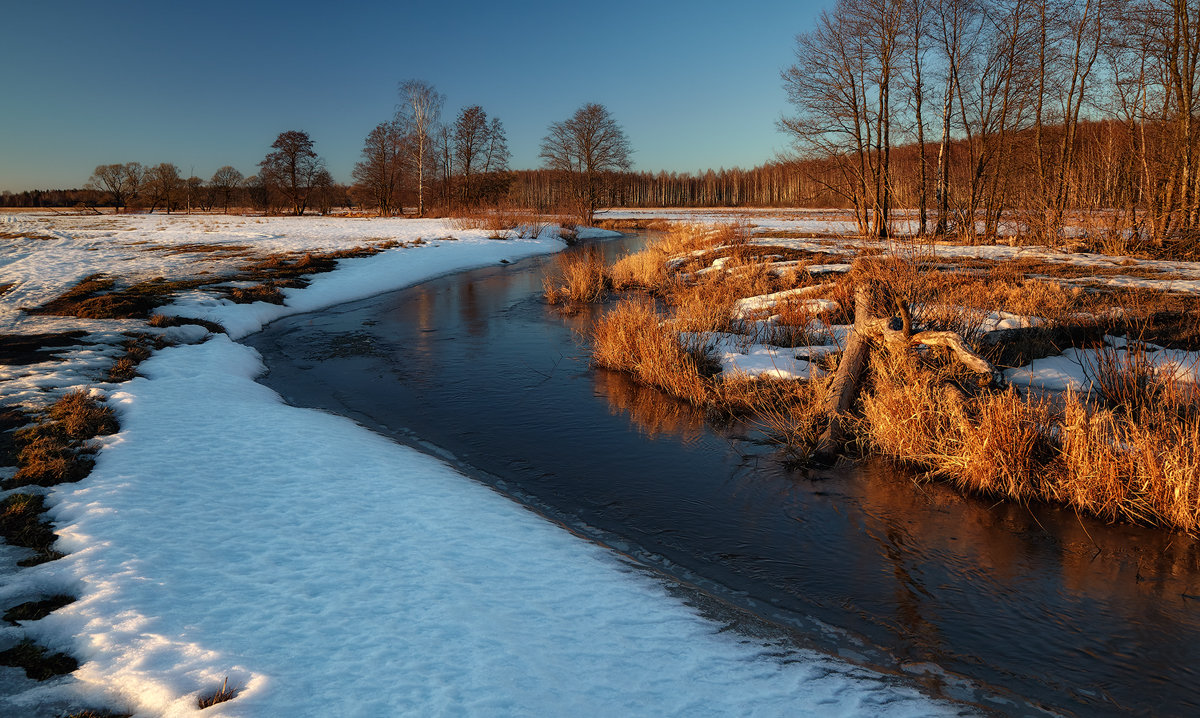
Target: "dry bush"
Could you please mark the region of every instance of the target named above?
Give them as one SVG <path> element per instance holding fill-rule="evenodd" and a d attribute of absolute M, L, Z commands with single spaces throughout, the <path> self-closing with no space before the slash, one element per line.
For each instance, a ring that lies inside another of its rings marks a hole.
<path fill-rule="evenodd" d="M 672 395 L 697 404 L 704 404 L 710 394 L 701 371 L 711 371 L 711 361 L 705 358 L 702 346 L 685 346 L 676 332 L 664 326 L 661 317 L 649 299 L 624 300 L 596 323 L 590 332 L 594 362 L 601 367 L 628 372 L 640 381 L 660 388 Z"/>
<path fill-rule="evenodd" d="M 554 262 L 554 270 L 543 278 L 544 295 L 547 301 L 553 304 L 568 303 L 588 303 L 602 300 L 611 283 L 607 266 L 599 250 L 593 247 L 582 251 L 567 251 L 557 255 Z"/>

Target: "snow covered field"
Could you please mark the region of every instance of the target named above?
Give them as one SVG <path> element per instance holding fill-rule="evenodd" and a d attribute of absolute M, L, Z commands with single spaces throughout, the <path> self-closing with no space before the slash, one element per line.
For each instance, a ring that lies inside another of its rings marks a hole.
<path fill-rule="evenodd" d="M 102 706 L 147 716 L 634 715 L 954 715 L 960 708 L 932 701 L 906 685 L 823 655 L 760 642 L 708 621 L 647 574 L 461 475 L 442 462 L 384 439 L 343 418 L 289 406 L 252 379 L 263 369 L 254 351 L 234 341 L 277 317 L 353 300 L 453 271 L 555 251 L 563 245 L 552 236 L 498 241 L 436 221 L 133 216 L 59 217 L 0 215 L 0 283 L 14 284 L 0 299 L 4 333 L 29 333 L 85 329 L 92 336 L 57 362 L 2 368 L 0 399 L 34 406 L 75 385 L 106 393 L 123 427 L 106 440 L 90 477 L 46 492 L 65 558 L 7 574 L 0 589 L 0 606 L 65 591 L 80 599 L 41 620 L 0 630 L 0 639 L 10 644 L 24 636 L 81 659 L 77 673 L 0 697 L 0 714 L 33 715 L 45 705 Z M 236 305 L 201 292 L 182 297 L 170 312 L 218 321 L 230 329 L 230 337 L 183 328 L 160 330 L 188 343 L 160 351 L 138 368 L 142 376 L 117 386 L 98 382 L 121 331 L 147 329 L 138 321 L 30 317 L 17 310 L 55 297 L 85 275 L 100 272 L 126 277 L 178 276 L 222 269 L 236 260 L 212 251 L 186 251 L 189 244 L 251 246 L 257 251 L 341 249 L 379 240 L 412 241 L 419 237 L 430 243 L 346 261 L 302 290 L 286 290 L 287 305 Z M 196 697 L 213 692 L 227 676 L 239 696 L 199 714 Z"/>

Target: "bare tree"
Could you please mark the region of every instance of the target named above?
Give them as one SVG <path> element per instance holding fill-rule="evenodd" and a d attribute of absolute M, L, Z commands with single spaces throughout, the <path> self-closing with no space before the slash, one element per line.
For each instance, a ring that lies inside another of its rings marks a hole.
<path fill-rule="evenodd" d="M 243 184 L 245 179 L 241 172 L 231 166 L 227 165 L 219 168 L 214 174 L 209 183 L 221 199 L 224 213 L 228 214 L 230 202 L 233 195 Z"/>
<path fill-rule="evenodd" d="M 441 182 L 441 201 L 448 212 L 453 206 L 454 181 L 454 148 L 452 132 L 451 128 L 441 123 L 437 129 L 434 143 L 438 154 L 437 167 Z"/>
<path fill-rule="evenodd" d="M 506 134 L 501 121 L 493 116 L 488 129 L 488 140 L 485 150 L 481 172 L 485 174 L 507 171 L 511 155 L 508 147 Z"/>
<path fill-rule="evenodd" d="M 131 162 L 124 164 L 97 165 L 85 188 L 109 193 L 118 214 L 139 191 L 145 171 L 140 163 Z"/>
<path fill-rule="evenodd" d="M 454 157 L 455 168 L 462 179 L 461 192 L 464 202 L 470 204 L 476 200 L 476 195 L 473 191 L 472 175 L 480 170 L 489 142 L 489 126 L 486 112 L 478 105 L 472 105 L 461 110 L 453 125 Z"/>
<path fill-rule="evenodd" d="M 178 167 L 170 163 L 161 163 L 148 170 L 146 174 L 145 188 L 150 200 L 150 214 L 161 204 L 170 215 L 183 189 L 184 181 L 180 174 Z"/>
<path fill-rule="evenodd" d="M 814 31 L 797 36 L 796 64 L 783 71 L 784 87 L 797 114 L 780 120 L 780 128 L 789 133 L 803 157 L 825 156 L 833 159 L 842 181 L 827 188 L 851 202 L 860 231 L 881 236 L 888 235 L 893 181 L 891 174 L 892 127 L 895 114 L 891 102 L 892 89 L 897 80 L 906 10 L 904 0 L 839 0 L 832 13 L 823 13 Z"/>
<path fill-rule="evenodd" d="M 409 139 L 407 143 L 410 161 L 416 172 L 418 200 L 418 214 L 423 215 L 425 211 L 424 190 L 428 176 L 432 176 L 434 140 L 442 106 L 445 98 L 427 82 L 413 79 L 399 83 L 401 102 L 397 110 L 396 119 L 404 129 Z"/>
<path fill-rule="evenodd" d="M 273 150 L 260 163 L 261 171 L 259 175 L 264 184 L 282 194 L 295 215 L 302 215 L 308 203 L 309 195 L 319 172 L 324 169 L 324 161 L 313 151 L 314 143 L 305 131 L 283 131 L 272 145 Z"/>
<path fill-rule="evenodd" d="M 193 206 L 201 206 L 203 199 L 205 186 L 205 182 L 202 178 L 195 176 L 190 176 L 184 182 L 184 187 L 186 199 L 186 208 L 188 213 L 191 213 Z"/>
<path fill-rule="evenodd" d="M 314 174 L 311 187 L 311 196 L 313 204 L 322 216 L 327 215 L 338 200 L 338 188 L 327 168 L 321 167 Z"/>
<path fill-rule="evenodd" d="M 404 134 L 401 126 L 394 120 L 380 123 L 367 135 L 362 152 L 362 160 L 356 164 L 352 174 L 359 191 L 376 209 L 380 216 L 388 216 L 400 211 L 399 195 L 405 164 Z"/>
<path fill-rule="evenodd" d="M 572 195 L 579 204 L 584 223 L 593 224 L 603 187 L 603 173 L 630 169 L 630 155 L 633 151 L 623 130 L 603 105 L 591 103 L 579 108 L 571 118 L 550 124 L 548 133 L 542 141 L 540 155 L 547 168 L 563 173 L 569 178 Z"/>

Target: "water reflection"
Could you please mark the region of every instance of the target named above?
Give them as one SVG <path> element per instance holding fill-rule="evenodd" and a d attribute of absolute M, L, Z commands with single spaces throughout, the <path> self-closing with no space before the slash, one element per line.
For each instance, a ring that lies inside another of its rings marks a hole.
<path fill-rule="evenodd" d="M 704 414 L 702 410 L 634 381 L 627 374 L 597 369 L 592 374 L 596 395 L 605 398 L 612 414 L 628 416 L 631 425 L 643 434 L 653 439 L 669 435 L 684 444 L 694 444 L 705 432 Z"/>

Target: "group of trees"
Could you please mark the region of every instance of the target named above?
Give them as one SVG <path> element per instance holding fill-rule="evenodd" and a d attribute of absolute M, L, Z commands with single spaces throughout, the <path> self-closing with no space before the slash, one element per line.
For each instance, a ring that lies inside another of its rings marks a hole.
<path fill-rule="evenodd" d="M 169 213 L 183 207 L 207 210 L 248 204 L 263 210 L 287 211 L 297 215 L 314 208 L 323 213 L 336 203 L 347 206 L 353 201 L 384 216 L 401 213 L 407 201 L 421 216 L 435 203 L 440 213 L 498 203 L 509 196 L 513 176 L 508 167 L 510 155 L 503 124 L 477 104 L 464 107 L 450 124 L 440 121 L 445 98 L 425 81 L 411 80 L 399 84 L 400 103 L 394 116 L 371 129 L 364 142 L 361 158 L 352 171 L 353 187 L 337 186 L 306 131 L 291 130 L 280 133 L 259 165 L 259 174 L 247 178 L 230 165 L 220 168 L 207 183 L 198 177 L 183 178 L 175 165 L 165 163 L 148 168 L 136 162 L 97 166 L 86 187 L 90 192 L 104 196 L 118 211 L 133 206 L 153 212 L 160 207 Z M 629 170 L 630 145 L 623 131 L 603 105 L 587 104 L 565 121 L 552 123 L 541 147 L 541 156 L 556 188 L 554 209 L 569 208 L 591 223 L 597 206 L 607 203 L 613 171 Z"/>
<path fill-rule="evenodd" d="M 1106 217 L 1112 231 L 1156 238 L 1200 228 L 1200 129 L 1196 124 L 1200 52 L 1200 4 L 1192 0 L 840 0 L 810 31 L 797 37 L 796 63 L 783 72 L 783 82 L 796 113 L 779 124 L 794 140 L 809 179 L 853 208 L 862 231 L 887 235 L 889 211 L 899 207 L 916 210 L 921 232 L 996 235 L 1004 217 L 1014 217 L 1042 239 L 1057 239 L 1073 211 Z"/>
<path fill-rule="evenodd" d="M 222 168 L 209 184 L 197 176 L 183 177 L 178 167 L 170 162 L 146 167 L 137 162 L 97 166 L 84 189 L 106 198 L 119 212 L 124 208 L 133 206 L 153 212 L 161 207 L 168 213 L 180 209 L 210 209 L 219 190 L 218 177 L 232 168 Z"/>
<path fill-rule="evenodd" d="M 425 214 L 428 202 L 433 199 L 445 210 L 496 202 L 507 191 L 507 174 L 510 155 L 503 126 L 498 118 L 490 118 L 480 105 L 465 106 L 451 124 L 441 123 L 441 111 L 446 99 L 427 82 L 409 79 L 399 85 L 400 102 L 393 118 L 378 125 L 367 135 L 359 162 L 352 171 L 359 202 L 374 208 L 381 216 L 400 212 L 405 197 L 413 197 L 419 214 Z"/>
<path fill-rule="evenodd" d="M 71 192 L 72 204 L 111 205 L 119 212 L 126 209 L 153 212 L 161 208 L 166 212 L 220 209 L 227 213 L 231 207 L 251 206 L 262 211 L 283 210 L 302 215 L 310 207 L 324 213 L 333 207 L 348 205 L 347 188 L 336 184 L 313 149 L 313 142 L 305 132 L 288 131 L 280 134 L 272 146 L 273 151 L 260 162 L 260 173 L 247 177 L 231 165 L 221 166 L 208 181 L 195 176 L 184 178 L 176 165 L 169 162 L 147 167 L 137 162 L 97 166 L 83 190 Z"/>

